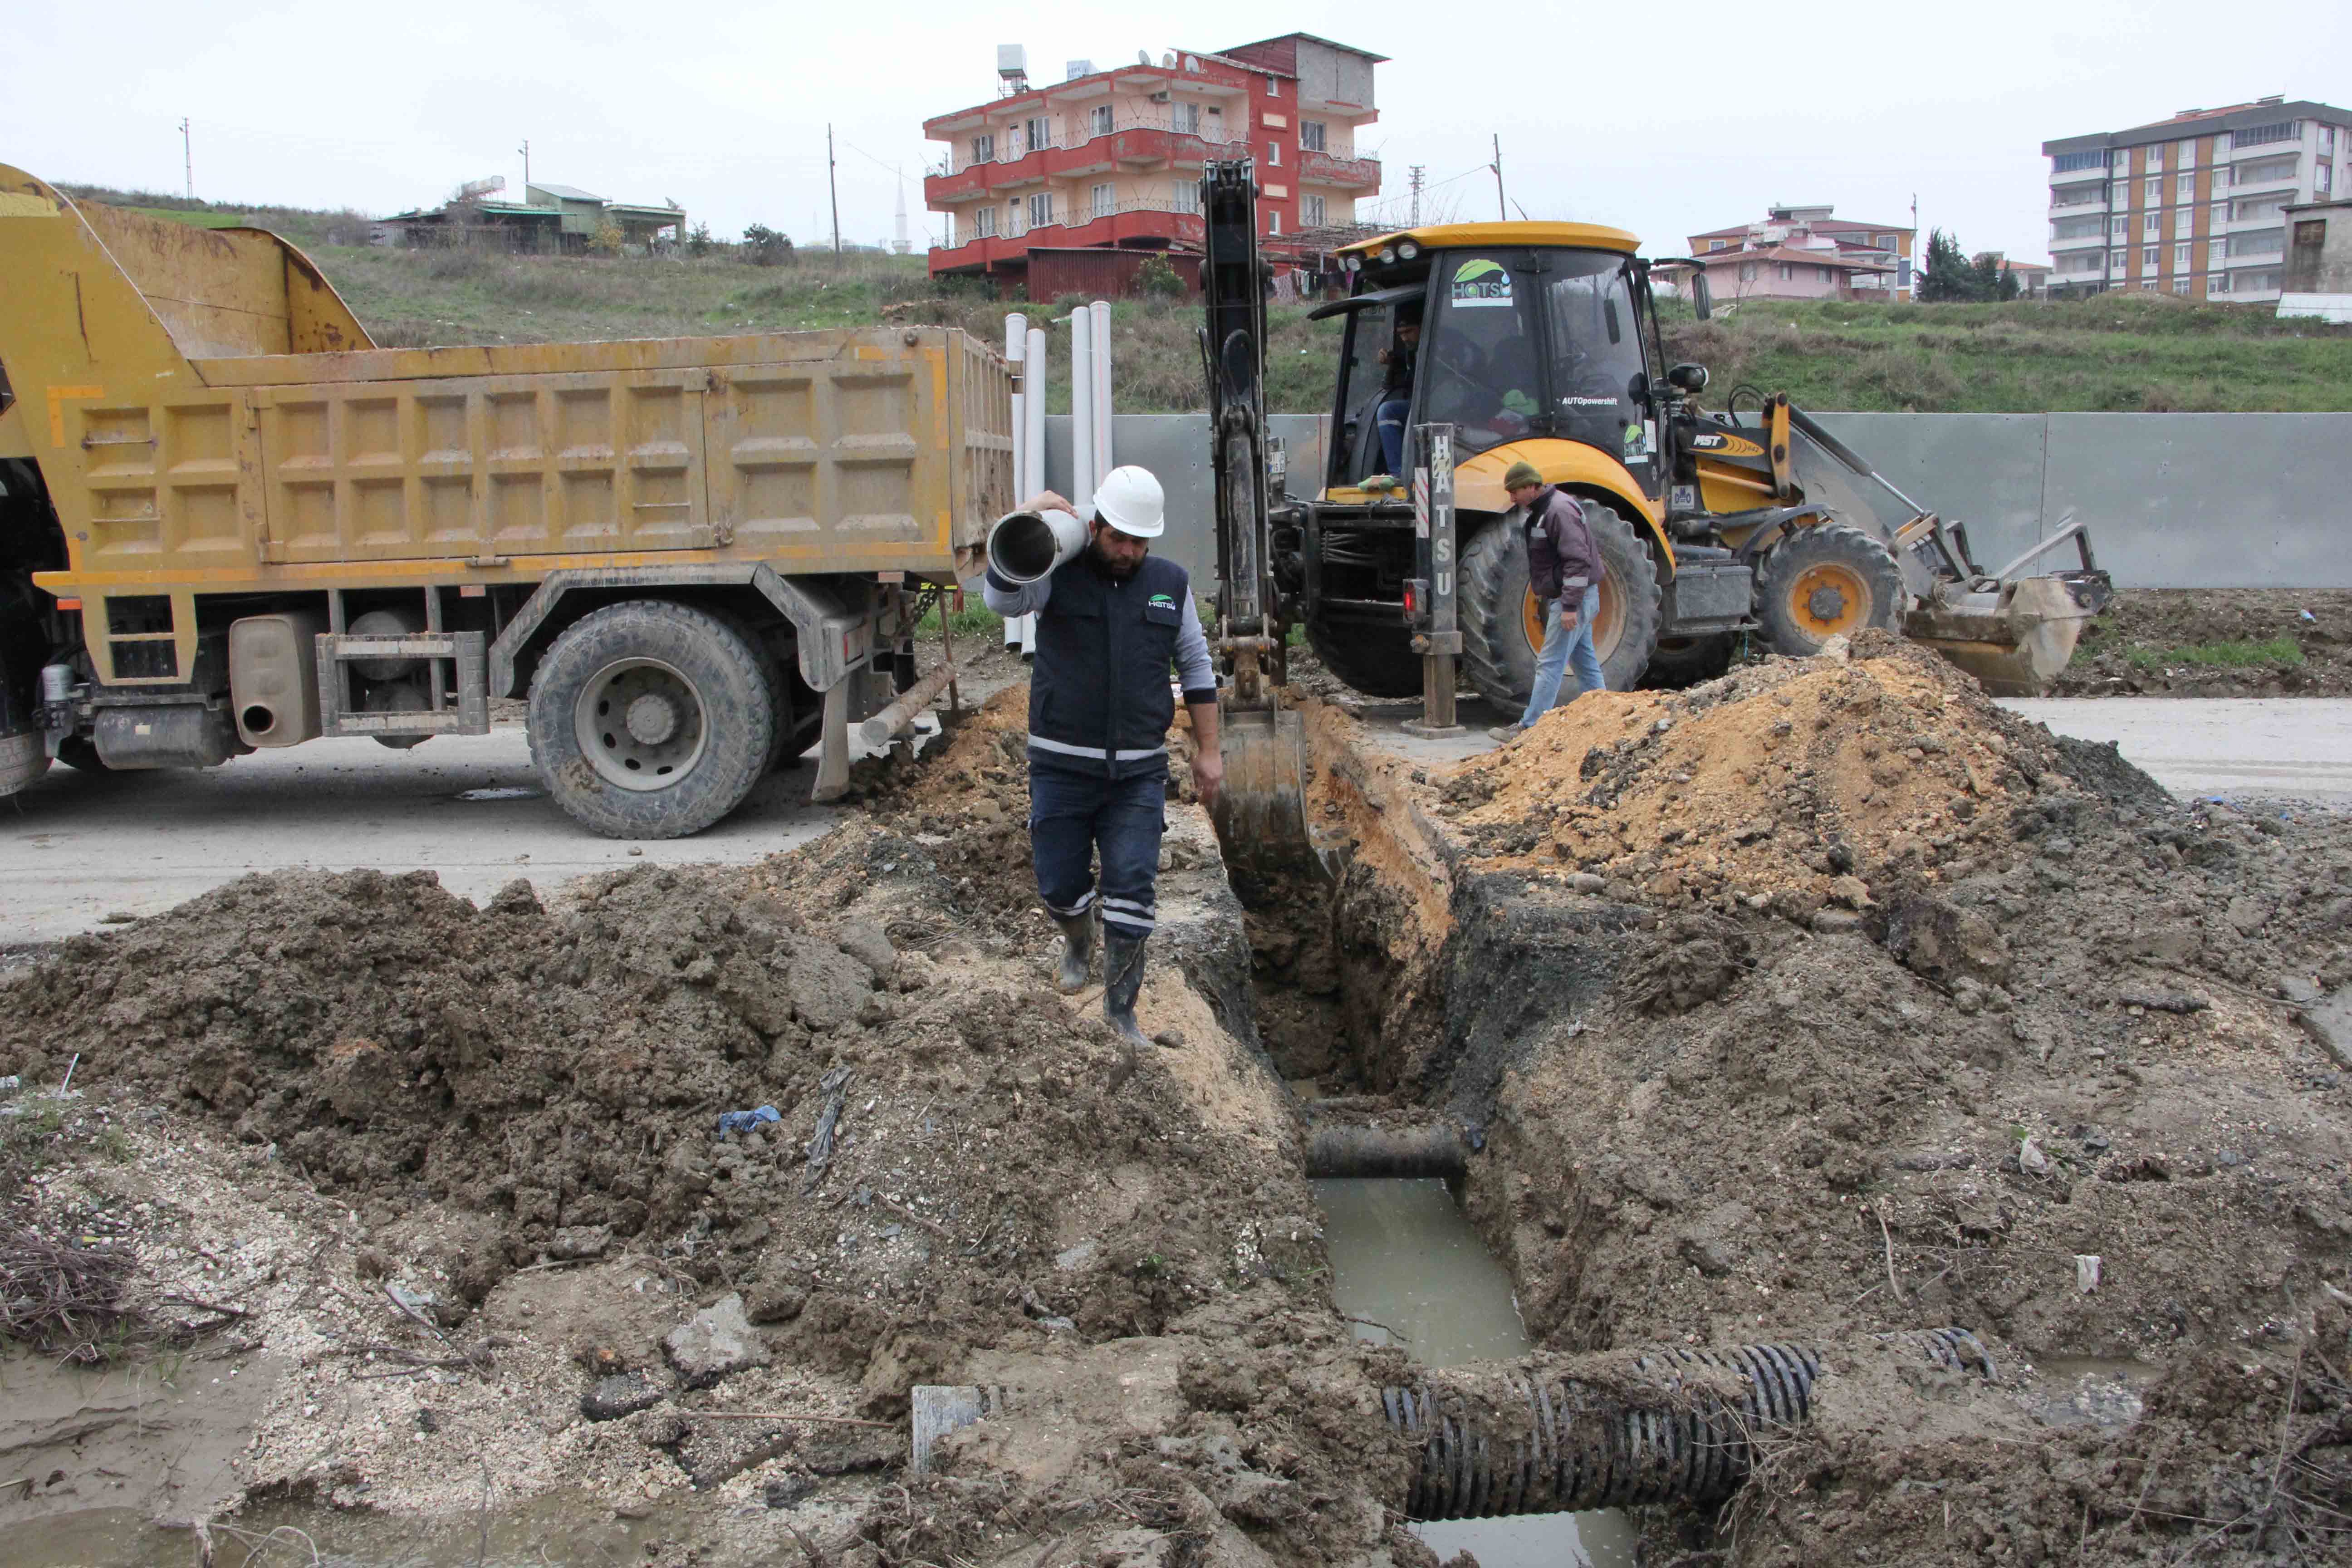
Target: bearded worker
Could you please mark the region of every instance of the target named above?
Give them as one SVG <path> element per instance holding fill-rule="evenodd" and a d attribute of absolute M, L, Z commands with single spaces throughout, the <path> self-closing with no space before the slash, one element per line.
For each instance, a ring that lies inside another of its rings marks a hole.
<path fill-rule="evenodd" d="M 1184 567 L 1150 552 L 1164 528 L 1164 493 L 1157 479 L 1141 467 L 1113 468 L 1093 496 L 1087 546 L 1045 577 L 1020 585 L 989 569 L 983 591 L 984 603 L 1000 616 L 1037 615 L 1029 708 L 1030 836 L 1040 898 L 1063 933 L 1056 984 L 1067 994 L 1087 985 L 1100 921 L 1106 1020 L 1131 1044 L 1144 1040 L 1135 1016 L 1147 941 L 1155 925 L 1155 889 L 1168 784 L 1167 735 L 1174 715 L 1171 668 L 1192 721 L 1195 788 L 1203 806 L 1213 806 L 1223 777 L 1213 667 Z M 1078 510 L 1049 491 L 1029 499 L 1020 510 Z"/>

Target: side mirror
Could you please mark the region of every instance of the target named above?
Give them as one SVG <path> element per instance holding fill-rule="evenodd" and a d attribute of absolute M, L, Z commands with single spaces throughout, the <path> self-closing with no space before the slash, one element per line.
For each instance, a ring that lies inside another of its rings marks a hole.
<path fill-rule="evenodd" d="M 1687 395 L 1695 395 L 1706 389 L 1709 380 L 1708 371 L 1703 365 L 1686 363 L 1673 367 L 1667 374 L 1667 382 L 1678 391 Z"/>
<path fill-rule="evenodd" d="M 1693 269 L 1691 281 L 1693 304 L 1696 319 L 1703 321 L 1711 319 L 1711 294 L 1706 269 L 1702 266 Z"/>
<path fill-rule="evenodd" d="M 1638 405 L 1647 402 L 1651 393 L 1651 384 L 1645 372 L 1636 370 L 1630 379 L 1626 396 L 1629 402 Z"/>

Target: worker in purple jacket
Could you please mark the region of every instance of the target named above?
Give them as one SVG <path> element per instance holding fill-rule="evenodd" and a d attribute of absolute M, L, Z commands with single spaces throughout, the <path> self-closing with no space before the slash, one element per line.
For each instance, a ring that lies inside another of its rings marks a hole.
<path fill-rule="evenodd" d="M 1544 481 L 1533 465 L 1524 460 L 1514 463 L 1505 475 L 1505 485 L 1525 537 L 1530 591 L 1546 607 L 1546 634 L 1537 661 L 1528 705 L 1517 722 L 1492 727 L 1488 733 L 1496 740 L 1509 740 L 1525 731 L 1557 701 L 1567 665 L 1574 663 L 1580 695 L 1606 688 L 1591 634 L 1605 569 L 1591 529 L 1579 499 Z"/>

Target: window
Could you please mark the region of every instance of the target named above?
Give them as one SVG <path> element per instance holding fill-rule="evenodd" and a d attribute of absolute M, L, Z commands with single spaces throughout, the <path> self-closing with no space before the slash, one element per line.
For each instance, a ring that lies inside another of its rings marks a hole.
<path fill-rule="evenodd" d="M 1595 252 L 1554 252 L 1552 269 L 1544 274 L 1549 388 L 1545 392 L 1562 437 L 1590 443 L 1637 465 L 1650 456 L 1641 409 L 1629 396 L 1632 383 L 1644 368 L 1640 328 L 1629 286 L 1628 267 L 1620 258 Z M 1522 384 L 1524 374 L 1512 355 L 1513 345 L 1498 345 L 1492 362 L 1504 407 L 1515 407 L 1509 390 Z M 1524 412 L 1531 416 L 1539 411 L 1532 404 Z"/>
<path fill-rule="evenodd" d="M 1739 280 L 1744 283 L 1756 281 L 1758 277 L 1758 263 L 1742 263 L 1739 268 Z"/>
<path fill-rule="evenodd" d="M 2175 200 L 2183 203 L 2193 202 L 2195 195 L 2195 177 L 2192 173 L 2184 172 L 2178 174 L 2175 181 Z"/>
<path fill-rule="evenodd" d="M 2159 235 L 2161 224 L 2161 214 L 2155 212 L 2148 212 L 2143 217 L 2143 235 L 2147 237 L 2154 237 Z"/>
<path fill-rule="evenodd" d="M 971 163 L 985 163 L 992 161 L 994 157 L 994 138 L 992 133 L 985 133 L 971 138 Z"/>
<path fill-rule="evenodd" d="M 2173 267 L 2176 273 L 2184 273 L 2190 269 L 2192 247 L 2188 244 L 2179 244 L 2174 247 Z"/>
<path fill-rule="evenodd" d="M 2128 175 L 2130 154 L 2126 150 L 2117 149 L 2110 156 L 2110 171 L 2113 177 L 2121 178 Z"/>
<path fill-rule="evenodd" d="M 1727 247 L 1728 240 L 1718 238 L 1710 241 L 1707 248 L 1710 252 L 1722 250 Z"/>
<path fill-rule="evenodd" d="M 2157 288 L 2156 282 L 2151 279 L 2141 282 L 2139 286 L 2143 291 L 2155 291 Z"/>
<path fill-rule="evenodd" d="M 1036 192 L 1028 196 L 1028 223 L 1032 229 L 1055 223 L 1052 192 Z"/>
<path fill-rule="evenodd" d="M 2099 150 L 2055 155 L 2053 160 L 2053 174 L 2056 174 L 2102 167 L 2106 160 L 2106 154 Z"/>
<path fill-rule="evenodd" d="M 1327 126 L 1325 122 L 1310 121 L 1302 121 L 1300 127 L 1300 144 L 1303 149 L 1318 152 L 1327 150 Z"/>
<path fill-rule="evenodd" d="M 2217 232 L 2223 228 L 2229 219 L 2230 208 L 2228 202 L 2213 204 L 2209 213 L 2209 231 Z"/>
<path fill-rule="evenodd" d="M 1198 135 L 1201 131 L 1201 105 L 1196 102 L 1177 102 L 1171 108 L 1171 129 L 1181 133 Z"/>
<path fill-rule="evenodd" d="M 1039 116 L 1027 119 L 1023 125 L 1026 151 L 1033 152 L 1053 145 L 1050 117 Z"/>
<path fill-rule="evenodd" d="M 2141 270 L 2143 274 L 2155 272 L 2158 268 L 2159 247 L 2145 247 L 2141 252 Z"/>
<path fill-rule="evenodd" d="M 992 205 L 979 208 L 973 215 L 973 226 L 976 236 L 983 237 L 995 236 L 997 228 L 997 211 Z"/>
<path fill-rule="evenodd" d="M 2259 219 L 2277 216 L 2293 200 L 2291 192 L 2242 199 L 2234 205 L 2234 217 L 2239 220 Z"/>
<path fill-rule="evenodd" d="M 2230 256 L 2233 258 L 2282 255 L 2284 249 L 2284 228 L 2281 227 L 2231 235 L 2228 241 Z"/>
<path fill-rule="evenodd" d="M 2232 171 L 2232 184 L 2241 185 L 2293 179 L 2297 174 L 2299 158 L 2294 156 L 2267 158 L 2237 164 Z"/>
<path fill-rule="evenodd" d="M 2319 129 L 2318 148 L 2323 155 L 2332 154 L 2336 139 L 2336 128 L 2332 125 L 2323 124 Z"/>
<path fill-rule="evenodd" d="M 1101 136 L 1109 134 L 1113 129 L 1113 110 L 1108 104 L 1093 107 L 1089 111 L 1089 136 Z"/>
<path fill-rule="evenodd" d="M 2194 212 L 2192 208 L 2184 207 L 2174 210 L 2173 233 L 2175 238 L 2187 238 L 2192 234 L 2194 226 Z"/>
<path fill-rule="evenodd" d="M 1899 237 L 1896 234 L 1881 234 L 1876 237 L 1876 245 L 1879 249 L 1891 252 L 1897 249 Z"/>
<path fill-rule="evenodd" d="M 2145 169 L 2151 173 L 2163 170 L 2165 163 L 2165 148 L 2163 144 L 2156 144 L 2146 149 Z"/>
<path fill-rule="evenodd" d="M 1301 219 L 1304 226 L 1310 228 L 1325 226 L 1327 220 L 1327 202 L 1325 196 L 1318 195 L 1306 195 L 1301 199 Z"/>
<path fill-rule="evenodd" d="M 1281 164 L 1279 142 L 1267 142 L 1268 163 L 1269 167 L 1277 167 Z"/>
<path fill-rule="evenodd" d="M 2209 241 L 2207 264 L 2209 270 L 2219 271 L 2225 263 L 2227 253 L 2227 243 L 2225 239 L 2216 238 Z"/>
<path fill-rule="evenodd" d="M 2127 252 L 2119 249 L 2110 252 L 2109 268 L 2111 272 L 2119 274 L 2126 269 L 2127 259 Z"/>
<path fill-rule="evenodd" d="M 1115 186 L 1110 183 L 1097 183 L 1091 186 L 1091 218 L 1101 218 L 1114 216 L 1116 209 Z"/>
<path fill-rule="evenodd" d="M 2322 195 L 2328 194 L 2332 187 L 2332 165 L 2322 163 L 2315 170 L 2315 193 Z"/>
<path fill-rule="evenodd" d="M 1793 268 L 1791 264 L 1782 263 L 1777 265 L 1777 277 L 1782 281 L 1793 280 Z"/>
<path fill-rule="evenodd" d="M 2277 142 L 2300 140 L 2300 121 L 2290 121 L 2239 130 L 2232 133 L 2233 145 L 2239 149 Z"/>
<path fill-rule="evenodd" d="M 1278 210 L 1269 208 L 1268 216 L 1267 233 L 1271 236 L 1277 236 L 1282 233 L 1280 214 Z"/>
<path fill-rule="evenodd" d="M 1278 80 L 1270 75 L 1265 78 L 1265 88 L 1266 95 L 1270 97 L 1278 96 L 1279 90 Z"/>
<path fill-rule="evenodd" d="M 2127 217 L 2122 215 L 2115 215 L 2109 221 L 2109 233 L 2112 238 L 2121 239 L 2126 237 Z"/>
<path fill-rule="evenodd" d="M 2162 190 L 2163 181 L 2159 178 L 2150 178 L 2143 182 L 2143 205 L 2147 206 L 2160 205 L 2163 200 Z"/>
<path fill-rule="evenodd" d="M 2197 161 L 2197 141 L 2191 140 L 2177 143 L 2177 168 L 2185 171 L 2193 168 Z"/>
<path fill-rule="evenodd" d="M 1024 215 L 1026 210 L 1020 199 L 1016 198 L 1008 206 L 1008 226 L 1006 231 L 1008 237 L 1020 237 L 1027 234 L 1028 226 Z"/>
<path fill-rule="evenodd" d="M 1181 214 L 1196 214 L 1200 213 L 1199 188 L 1198 184 L 1179 178 L 1171 186 L 1172 195 L 1171 210 Z"/>
<path fill-rule="evenodd" d="M 2230 279 L 2226 272 L 2216 270 L 2209 277 L 2208 287 L 2208 295 L 2230 292 Z"/>
<path fill-rule="evenodd" d="M 2177 294 L 2185 295 L 2189 292 L 2190 279 L 2185 276 L 2179 276 L 2174 279 L 2171 290 Z"/>

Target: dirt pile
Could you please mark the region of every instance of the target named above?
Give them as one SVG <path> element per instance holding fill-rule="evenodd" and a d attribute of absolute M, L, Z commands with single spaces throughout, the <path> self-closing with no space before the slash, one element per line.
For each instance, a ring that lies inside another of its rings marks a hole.
<path fill-rule="evenodd" d="M 1864 879 L 1903 874 L 1931 883 L 2007 863 L 2018 854 L 2009 818 L 2042 779 L 2061 773 L 2060 752 L 2047 732 L 1999 710 L 1972 680 L 1941 659 L 1895 639 L 1867 634 L 1851 658 L 1770 662 L 1682 692 L 1597 693 L 1550 713 L 1518 742 L 1463 766 L 1442 791 L 1480 870 L 1554 869 L 1599 880 L 1609 897 L 1666 906 L 1761 901 L 1802 922 L 1826 908 L 1862 909 Z"/>
<path fill-rule="evenodd" d="M 1918 651 L 1865 642 L 1848 661 L 1774 662 L 1683 693 L 1591 696 L 1548 717 L 1526 740 L 1429 783 L 1421 798 L 1457 847 L 1445 973 L 1517 1022 L 1503 1038 L 1448 1004 L 1449 1102 L 1486 1115 L 1468 1204 L 1516 1275 L 1529 1328 L 1551 1350 L 1777 1337 L 1834 1344 L 1885 1330 L 1958 1323 L 1996 1337 L 2013 1359 L 2125 1358 L 2158 1369 L 2137 1425 L 2018 1433 L 1991 1422 L 1906 1431 L 1888 1407 L 1809 1433 L 1790 1449 L 1780 1486 L 1751 1493 L 1733 1556 L 1742 1563 L 2129 1560 L 2156 1539 L 2174 1556 L 2202 1534 L 2207 1556 L 2313 1552 L 2347 1498 L 2343 1447 L 2352 1433 L 2341 1293 L 2352 1279 L 2352 1118 L 2342 1063 L 2297 1024 L 2305 1006 L 2352 982 L 2352 822 L 2181 808 L 2111 753 L 2061 742 L 1993 708 L 1963 676 Z"/>
<path fill-rule="evenodd" d="M 2084 635 L 2074 659 L 2053 686 L 2052 695 L 2082 697 L 2149 695 L 2226 698 L 2273 696 L 2352 696 L 2352 592 L 2337 589 L 2122 590 Z"/>

